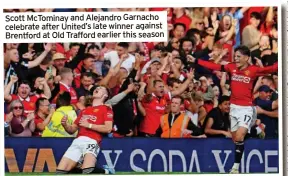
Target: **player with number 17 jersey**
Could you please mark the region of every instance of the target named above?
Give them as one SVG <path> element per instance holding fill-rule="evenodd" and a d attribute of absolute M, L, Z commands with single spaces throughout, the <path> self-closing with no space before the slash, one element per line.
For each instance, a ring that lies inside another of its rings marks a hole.
<path fill-rule="evenodd" d="M 215 70 L 224 71 L 230 73 L 231 77 L 231 97 L 230 101 L 232 104 L 244 106 L 252 106 L 253 104 L 253 84 L 255 80 L 259 76 L 275 72 L 277 72 L 278 68 L 278 63 L 275 64 L 271 66 L 262 68 L 257 66 L 251 65 L 246 68 L 242 70 L 239 70 L 236 65 L 236 64 L 233 63 L 225 65 L 220 65 L 205 61 L 201 60 L 198 60 L 198 64 L 207 68 Z"/>

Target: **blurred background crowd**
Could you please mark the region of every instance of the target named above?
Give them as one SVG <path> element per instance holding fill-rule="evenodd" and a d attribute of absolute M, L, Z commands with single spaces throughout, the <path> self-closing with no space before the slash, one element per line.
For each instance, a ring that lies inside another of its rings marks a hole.
<path fill-rule="evenodd" d="M 181 137 L 192 138 L 231 137 L 229 115 L 230 77 L 228 73 L 207 69 L 188 61 L 192 57 L 223 65 L 234 62 L 234 48 L 243 45 L 248 47 L 251 53 L 250 64 L 264 67 L 272 65 L 278 61 L 278 41 L 277 8 L 273 7 L 207 7 L 203 8 L 166 8 L 78 9 L 6 9 L 5 12 L 95 12 L 118 11 L 167 11 L 169 38 L 168 42 L 118 43 L 105 42 L 85 43 L 10 43 L 4 45 L 4 62 L 5 136 L 21 137 L 72 137 L 77 134 L 69 135 L 61 125 L 62 116 L 68 116 L 69 123 L 73 123 L 80 111 L 91 105 L 92 100 L 91 93 L 99 86 L 104 86 L 110 89 L 110 95 L 105 104 L 113 108 L 114 118 L 114 125 L 109 137 L 159 137 L 168 138 Z M 254 103 L 257 108 L 258 119 L 249 137 L 258 138 L 278 138 L 278 73 L 261 76 L 256 80 L 253 92 Z M 166 127 L 170 128 L 170 134 L 165 133 Z M 161 118 L 168 113 L 168 119 Z"/>

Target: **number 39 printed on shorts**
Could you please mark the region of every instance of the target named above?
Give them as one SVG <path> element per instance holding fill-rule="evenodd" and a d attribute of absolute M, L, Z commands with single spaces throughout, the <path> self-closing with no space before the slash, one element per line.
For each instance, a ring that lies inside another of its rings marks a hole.
<path fill-rule="evenodd" d="M 97 143 L 88 143 L 86 146 L 86 152 L 84 153 L 91 153 L 94 154 L 97 158 L 97 156 L 99 152 L 100 148 Z"/>

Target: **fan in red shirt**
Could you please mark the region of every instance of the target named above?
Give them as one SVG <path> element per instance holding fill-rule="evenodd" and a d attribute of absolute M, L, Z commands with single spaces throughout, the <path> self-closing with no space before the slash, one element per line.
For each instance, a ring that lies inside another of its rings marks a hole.
<path fill-rule="evenodd" d="M 60 71 L 59 75 L 61 76 L 61 81 L 59 82 L 60 90 L 59 92 L 55 97 L 52 102 L 54 104 L 56 104 L 56 101 L 59 95 L 66 91 L 70 93 L 71 99 L 71 104 L 73 104 L 76 108 L 76 105 L 78 101 L 77 94 L 75 90 L 72 86 L 73 79 L 74 79 L 72 70 L 69 68 L 62 68 Z"/>
<path fill-rule="evenodd" d="M 154 136 L 160 124 L 160 120 L 161 116 L 165 114 L 165 110 L 170 101 L 173 96 L 178 95 L 179 95 L 185 91 L 191 81 L 194 77 L 194 71 L 191 71 L 191 72 L 187 74 L 187 80 L 178 89 L 168 93 L 164 93 L 164 84 L 162 80 L 160 79 L 148 80 L 151 85 L 151 81 L 152 82 L 152 94 L 149 94 L 149 90 L 148 90 L 148 94 L 142 99 L 142 102 L 139 101 L 138 104 L 140 111 L 144 117 L 143 121 L 141 122 L 138 135 L 144 137 L 149 137 Z M 148 89 L 149 87 L 150 85 L 148 84 Z"/>
<path fill-rule="evenodd" d="M 190 28 L 190 26 L 192 21 L 185 13 L 185 8 L 173 8 L 173 13 L 175 16 L 176 17 L 172 19 L 173 24 L 180 23 L 185 24 L 186 28 L 186 33 Z"/>
<path fill-rule="evenodd" d="M 36 106 L 35 113 L 35 117 L 34 121 L 36 128 L 34 132 L 33 131 L 33 136 L 42 136 L 42 133 L 45 128 L 49 123 L 53 114 L 55 111 L 55 109 L 51 107 L 49 102 L 48 99 L 44 98 L 40 98 L 36 101 L 35 106 Z"/>
<path fill-rule="evenodd" d="M 78 134 L 76 138 L 66 152 L 60 162 L 57 168 L 56 173 L 67 173 L 73 169 L 74 169 L 77 164 L 82 164 L 82 174 L 95 173 L 115 173 L 114 169 L 104 166 L 104 169 L 95 167 L 98 153 L 99 155 L 100 146 L 102 139 L 102 135 L 106 134 L 111 132 L 113 123 L 113 113 L 112 109 L 103 103 L 109 98 L 109 91 L 106 87 L 98 86 L 93 92 L 93 100 L 92 107 L 87 107 L 86 109 L 82 110 L 73 124 L 68 124 L 66 115 L 61 121 L 61 123 L 66 131 L 70 134 L 74 134 L 78 129 Z"/>
<path fill-rule="evenodd" d="M 42 96 L 37 94 L 33 95 L 30 95 L 31 91 L 30 83 L 28 81 L 24 80 L 19 83 L 19 88 L 18 86 L 17 94 L 9 94 L 12 85 L 18 81 L 18 77 L 13 75 L 12 75 L 10 81 L 4 90 L 4 100 L 8 103 L 13 102 L 11 101 L 19 99 L 22 102 L 24 107 L 24 112 L 26 116 L 27 114 L 35 111 L 35 102 L 38 101 L 36 100 Z M 43 84 L 44 93 L 47 98 L 50 98 L 51 95 L 49 87 L 44 79 L 45 78 L 40 78 L 41 84 L 42 86 Z"/>
<path fill-rule="evenodd" d="M 69 45 L 69 49 L 66 53 L 66 57 L 68 61 L 71 61 L 77 54 L 80 48 L 80 44 L 76 43 L 72 43 Z"/>
<path fill-rule="evenodd" d="M 248 132 L 249 134 L 251 128 L 255 123 L 257 117 L 255 105 L 254 107 L 253 102 L 253 84 L 260 74 L 261 75 L 277 72 L 278 70 L 278 62 L 271 66 L 262 68 L 249 64 L 250 50 L 245 46 L 240 46 L 235 49 L 235 53 L 234 57 L 235 63 L 225 65 L 221 65 L 201 60 L 196 60 L 196 63 L 204 67 L 215 70 L 218 70 L 223 72 L 227 72 L 231 74 L 231 100 L 230 113 L 231 127 L 232 137 L 235 144 L 235 161 L 230 173 L 239 173 L 239 167 L 242 156 L 244 149 L 244 138 Z"/>

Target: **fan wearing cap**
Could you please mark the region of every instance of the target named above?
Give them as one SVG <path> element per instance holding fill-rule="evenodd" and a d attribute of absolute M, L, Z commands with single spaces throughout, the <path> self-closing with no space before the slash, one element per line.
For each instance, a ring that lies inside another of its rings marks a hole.
<path fill-rule="evenodd" d="M 70 57 L 70 54 L 67 58 L 66 56 L 60 52 L 57 52 L 53 54 L 54 67 L 55 66 L 57 70 L 57 74 L 62 68 L 66 67 L 67 68 L 75 69 L 78 65 L 83 59 L 85 54 L 86 54 L 85 50 L 89 44 L 71 43 L 73 53 Z M 89 54 L 93 54 L 93 52 L 90 52 L 88 51 Z"/>
<path fill-rule="evenodd" d="M 257 96 L 258 98 L 259 90 L 258 92 L 259 87 L 263 86 L 261 85 L 265 85 L 267 86 L 272 90 L 271 95 L 271 100 L 275 100 L 278 99 L 278 95 L 276 94 L 278 94 L 277 89 L 277 81 L 275 82 L 272 76 L 262 76 L 264 77 L 259 77 L 257 82 L 255 86 L 253 91 L 255 99 Z"/>
<path fill-rule="evenodd" d="M 66 59 L 64 54 L 60 53 L 57 53 L 53 54 L 52 58 L 54 67 L 58 70 L 56 71 L 58 71 L 65 67 L 65 65 Z"/>
<path fill-rule="evenodd" d="M 67 117 L 65 116 L 62 118 L 61 123 L 67 133 L 74 134 L 78 129 L 78 134 L 76 138 L 66 152 L 60 162 L 57 168 L 56 173 L 67 173 L 73 169 L 79 162 L 82 163 L 82 174 L 97 173 L 108 173 L 109 171 L 95 167 L 100 148 L 100 146 L 102 139 L 102 135 L 106 134 L 111 132 L 113 123 L 113 113 L 112 109 L 103 103 L 109 98 L 109 93 L 108 89 L 102 86 L 100 86 L 93 90 L 93 99 L 92 106 L 88 107 L 81 111 L 74 123 L 75 124 L 70 125 L 67 121 Z M 82 162 L 81 160 L 85 160 Z"/>
<path fill-rule="evenodd" d="M 254 104 L 257 105 L 257 118 L 261 120 L 261 121 L 265 126 L 265 134 L 266 132 L 265 138 L 277 138 L 278 124 L 278 100 L 273 101 L 272 99 L 271 101 L 271 94 L 273 90 L 268 86 L 267 85 L 263 85 L 258 89 L 259 93 L 259 97 L 258 97 L 254 100 Z"/>

